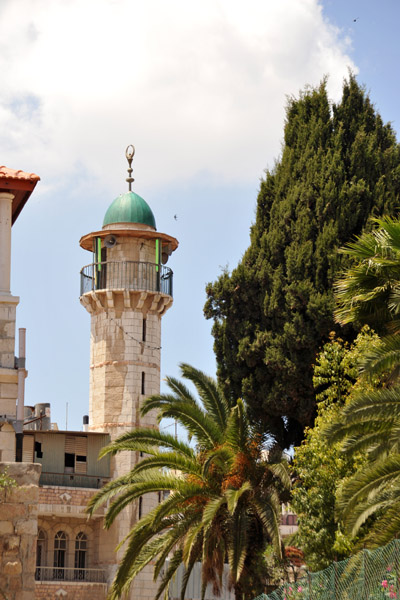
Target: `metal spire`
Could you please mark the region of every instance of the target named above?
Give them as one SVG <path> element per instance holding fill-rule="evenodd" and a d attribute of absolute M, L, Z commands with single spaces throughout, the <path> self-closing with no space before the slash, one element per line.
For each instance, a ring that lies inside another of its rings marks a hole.
<path fill-rule="evenodd" d="M 134 180 L 134 178 L 132 178 L 132 172 L 133 170 L 131 166 L 132 164 L 133 157 L 135 153 L 135 148 L 133 145 L 129 145 L 126 149 L 126 157 L 129 165 L 128 172 L 129 177 L 125 180 L 128 182 L 129 186 L 129 191 L 132 191 L 132 183 Z"/>

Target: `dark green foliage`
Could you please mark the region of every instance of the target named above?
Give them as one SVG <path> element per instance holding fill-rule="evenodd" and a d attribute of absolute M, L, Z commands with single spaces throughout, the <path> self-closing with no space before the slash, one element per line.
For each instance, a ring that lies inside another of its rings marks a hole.
<path fill-rule="evenodd" d="M 225 393 L 232 398 L 243 397 L 246 401 L 252 418 L 262 431 L 272 433 L 283 448 L 302 441 L 304 427 L 313 423 L 316 407 L 312 383 L 312 366 L 319 348 L 327 341 L 329 332 L 336 327 L 332 316 L 334 304 L 332 288 L 335 275 L 345 259 L 336 250 L 362 231 L 371 215 L 391 214 L 397 209 L 400 192 L 400 151 L 390 125 L 384 125 L 364 91 L 351 74 L 344 84 L 342 100 L 339 104 L 330 106 L 324 81 L 318 89 L 309 89 L 288 103 L 282 156 L 272 171 L 268 171 L 259 191 L 255 224 L 251 227 L 251 242 L 241 261 L 231 274 L 224 272 L 217 281 L 207 285 L 206 317 L 214 319 L 213 331 L 220 383 Z M 354 330 L 348 329 L 340 335 L 351 338 Z"/>

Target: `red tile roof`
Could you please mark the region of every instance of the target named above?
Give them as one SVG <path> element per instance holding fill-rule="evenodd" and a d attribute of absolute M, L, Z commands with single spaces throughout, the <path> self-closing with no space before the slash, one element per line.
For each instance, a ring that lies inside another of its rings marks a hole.
<path fill-rule="evenodd" d="M 27 181 L 36 182 L 40 180 L 39 176 L 33 173 L 27 173 L 21 170 L 16 170 L 8 168 L 5 166 L 0 166 L 0 178 L 5 178 L 13 180 L 23 180 Z"/>
<path fill-rule="evenodd" d="M 27 173 L 21 170 L 16 170 L 8 168 L 4 166 L 0 166 L 0 192 L 11 192 L 14 196 L 12 203 L 12 223 L 14 223 L 41 177 L 33 173 Z"/>

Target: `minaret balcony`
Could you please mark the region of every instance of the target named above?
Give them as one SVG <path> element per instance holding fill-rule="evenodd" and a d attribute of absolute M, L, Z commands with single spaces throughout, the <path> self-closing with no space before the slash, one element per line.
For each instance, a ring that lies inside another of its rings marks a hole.
<path fill-rule="evenodd" d="M 93 263 L 82 268 L 80 273 L 81 279 L 80 295 L 99 290 L 128 290 L 152 292 L 173 297 L 173 273 L 171 269 L 161 264 L 136 261 L 105 261 L 107 262 Z"/>

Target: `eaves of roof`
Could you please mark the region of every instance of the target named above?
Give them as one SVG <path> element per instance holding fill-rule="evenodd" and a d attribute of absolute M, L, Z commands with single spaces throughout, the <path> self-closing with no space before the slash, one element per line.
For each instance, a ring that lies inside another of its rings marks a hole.
<path fill-rule="evenodd" d="M 12 204 L 12 221 L 13 225 L 35 187 L 40 178 L 39 176 L 33 173 L 27 173 L 21 170 L 16 170 L 8 168 L 4 166 L 0 166 L 0 192 L 8 192 L 13 194 L 14 198 Z"/>

